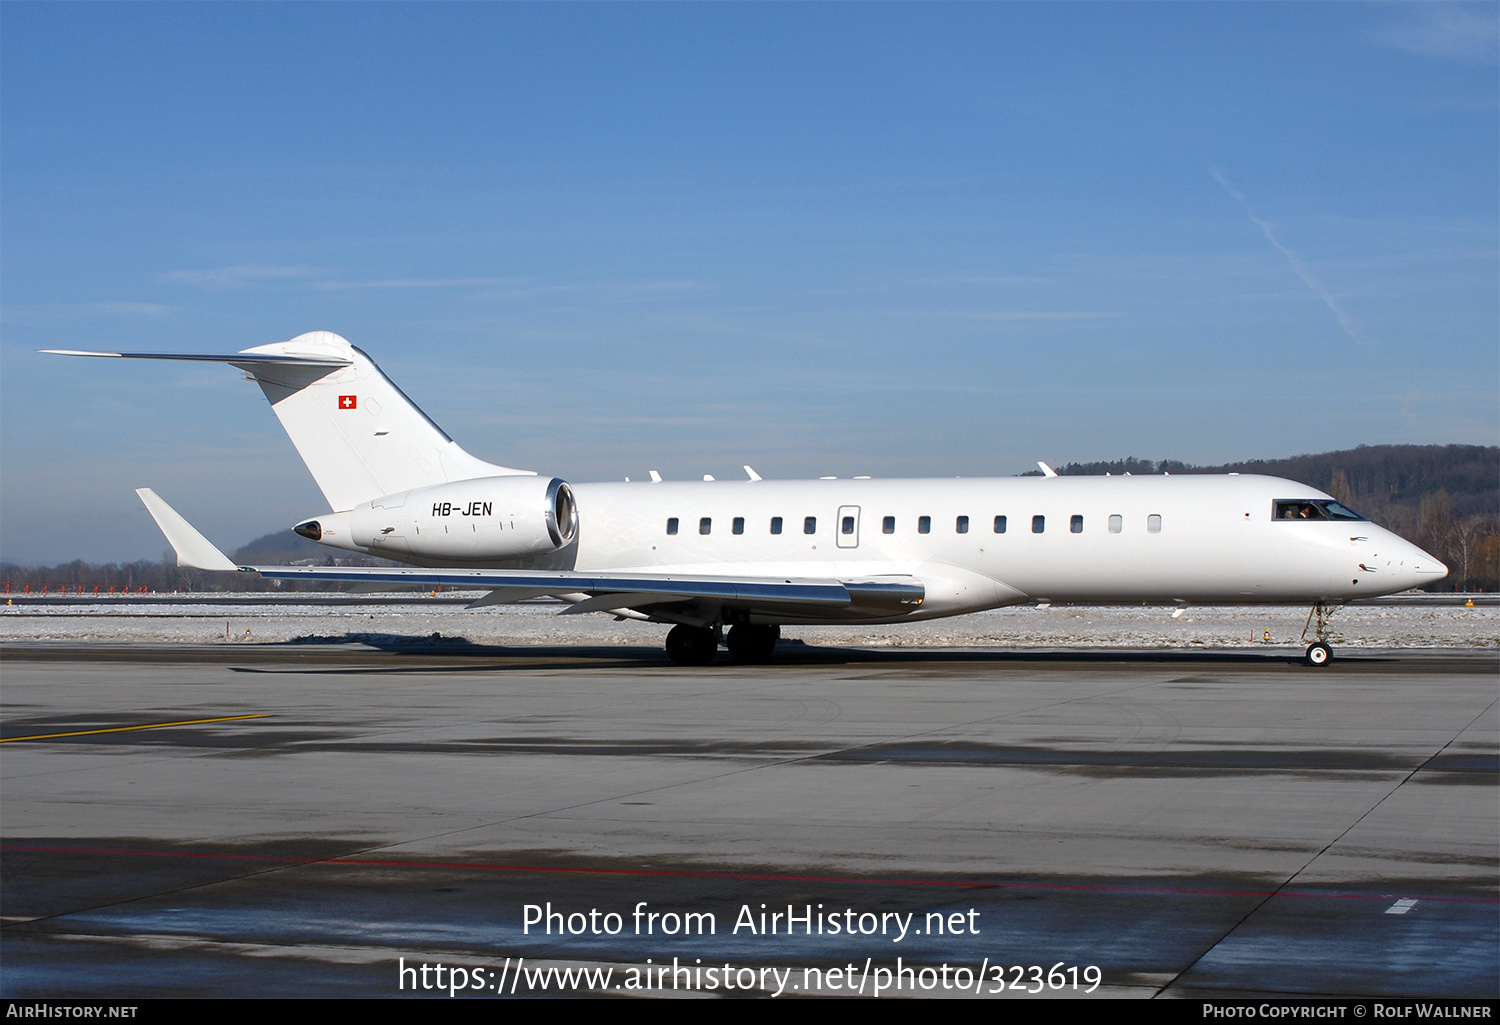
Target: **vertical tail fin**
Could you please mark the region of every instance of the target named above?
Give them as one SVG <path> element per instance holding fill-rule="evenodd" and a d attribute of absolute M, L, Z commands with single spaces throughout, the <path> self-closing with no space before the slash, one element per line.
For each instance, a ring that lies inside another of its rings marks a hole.
<path fill-rule="evenodd" d="M 40 350 L 63 355 L 114 358 L 224 362 L 241 368 L 259 384 L 333 511 L 346 511 L 363 502 L 423 486 L 491 476 L 536 475 L 532 472 L 486 463 L 463 450 L 385 376 L 368 356 L 332 332 L 310 332 L 292 339 L 228 354 L 128 353 L 68 350 Z"/>
<path fill-rule="evenodd" d="M 479 477 L 533 473 L 484 462 L 463 450 L 390 380 L 366 354 L 332 332 L 309 332 L 288 341 L 243 350 L 252 359 L 257 354 L 338 359 L 349 364 L 336 370 L 296 364 L 254 363 L 243 367 L 254 377 L 333 510 L 345 510 L 370 499 L 423 486 Z"/>

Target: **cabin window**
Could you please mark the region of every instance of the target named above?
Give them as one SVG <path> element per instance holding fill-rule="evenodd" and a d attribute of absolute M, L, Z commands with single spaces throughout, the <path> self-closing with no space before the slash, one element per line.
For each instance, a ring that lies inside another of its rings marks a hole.
<path fill-rule="evenodd" d="M 734 517 L 732 523 L 732 533 L 736 535 L 742 535 L 744 532 L 744 526 L 745 522 L 744 517 Z"/>
<path fill-rule="evenodd" d="M 1032 532 L 1038 534 L 1043 533 L 1045 529 L 1045 517 L 1042 515 L 1034 515 L 1032 519 Z"/>
<path fill-rule="evenodd" d="M 931 516 L 919 516 L 918 523 L 918 531 L 921 535 L 930 533 L 931 525 Z"/>
<path fill-rule="evenodd" d="M 1110 514 L 1108 522 L 1108 528 L 1110 533 L 1121 533 L 1123 528 L 1123 522 L 1121 514 Z"/>
<path fill-rule="evenodd" d="M 955 523 L 955 532 L 961 534 L 966 534 L 969 530 L 969 516 L 957 516 Z"/>
<path fill-rule="evenodd" d="M 1147 521 L 1147 530 L 1151 533 L 1159 533 L 1161 530 L 1161 516 L 1158 514 L 1149 514 Z"/>
<path fill-rule="evenodd" d="M 816 517 L 809 516 L 804 518 L 804 534 L 811 535 L 816 533 Z"/>
<path fill-rule="evenodd" d="M 844 516 L 841 521 L 841 533 L 845 535 L 853 535 L 855 527 L 855 518 L 852 516 Z"/>
<path fill-rule="evenodd" d="M 896 521 L 894 516 L 884 516 L 882 524 L 882 531 L 886 534 L 893 534 L 895 530 Z"/>
<path fill-rule="evenodd" d="M 1084 519 L 1082 515 L 1072 515 L 1070 522 L 1070 532 L 1077 534 L 1083 532 L 1083 525 Z"/>
<path fill-rule="evenodd" d="M 994 532 L 998 534 L 1005 533 L 1007 528 L 1007 517 L 1004 515 L 997 515 L 994 519 L 994 524 L 993 528 Z"/>
<path fill-rule="evenodd" d="M 669 535 L 675 535 L 678 533 L 679 521 L 675 516 L 667 519 L 666 526 L 666 533 Z"/>
<path fill-rule="evenodd" d="M 772 517 L 770 521 L 770 533 L 774 535 L 778 535 L 782 533 L 783 523 L 782 517 Z"/>
<path fill-rule="evenodd" d="M 707 517 L 700 518 L 699 531 L 700 535 L 709 535 L 711 532 L 711 518 Z"/>

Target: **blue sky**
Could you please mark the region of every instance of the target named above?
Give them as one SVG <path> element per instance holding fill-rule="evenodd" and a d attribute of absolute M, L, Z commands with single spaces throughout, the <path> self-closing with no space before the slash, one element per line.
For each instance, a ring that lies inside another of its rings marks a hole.
<path fill-rule="evenodd" d="M 151 485 L 226 548 L 326 509 L 257 389 L 226 367 L 68 360 L 34 354 L 37 347 L 228 351 L 326 328 L 361 346 L 458 441 L 481 457 L 579 480 L 736 475 L 746 461 L 768 477 L 1014 474 L 1046 461 L 1142 456 L 1207 463 L 1390 442 L 1495 443 L 1500 432 L 1500 99 L 1496 5 L 1232 4 L 516 4 L 5 4 L 0 7 L 0 558 L 31 562 L 156 558 L 165 547 L 131 489 Z"/>

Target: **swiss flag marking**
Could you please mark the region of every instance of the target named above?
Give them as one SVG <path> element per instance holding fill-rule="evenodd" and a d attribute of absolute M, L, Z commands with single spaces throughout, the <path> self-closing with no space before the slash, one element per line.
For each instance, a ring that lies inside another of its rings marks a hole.
<path fill-rule="evenodd" d="M 339 409 L 353 409 L 357 408 L 357 396 L 353 395 L 340 395 L 338 401 Z"/>

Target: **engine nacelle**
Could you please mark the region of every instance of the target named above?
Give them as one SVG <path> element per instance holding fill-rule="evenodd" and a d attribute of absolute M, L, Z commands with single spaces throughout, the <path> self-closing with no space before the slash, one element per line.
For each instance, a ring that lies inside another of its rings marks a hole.
<path fill-rule="evenodd" d="M 349 514 L 349 535 L 354 544 L 378 554 L 382 550 L 428 558 L 457 561 L 507 559 L 553 552 L 573 542 L 577 532 L 577 513 L 571 488 L 560 479 L 526 475 L 482 478 L 426 487 L 379 498 L 355 507 Z"/>

